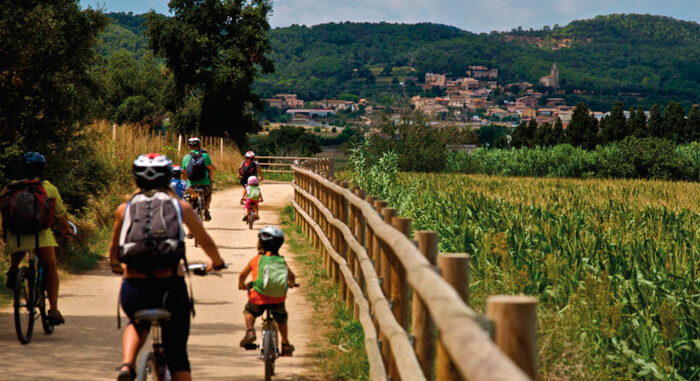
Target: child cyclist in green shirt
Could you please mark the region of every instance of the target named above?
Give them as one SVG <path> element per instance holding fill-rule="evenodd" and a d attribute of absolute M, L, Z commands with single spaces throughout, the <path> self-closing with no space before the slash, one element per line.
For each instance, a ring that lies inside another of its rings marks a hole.
<path fill-rule="evenodd" d="M 256 338 L 254 326 L 255 319 L 269 309 L 277 324 L 282 338 L 282 356 L 291 356 L 295 347 L 288 342 L 288 316 L 285 306 L 286 294 L 288 287 L 295 287 L 295 275 L 288 267 L 283 257 L 278 252 L 284 241 L 284 234 L 280 229 L 274 226 L 266 226 L 258 233 L 258 254 L 246 266 L 239 275 L 239 289 L 248 291 L 249 300 L 244 309 L 246 333 L 240 343 L 241 347 L 247 348 L 255 342 Z M 252 288 L 249 289 L 246 279 L 252 273 Z"/>

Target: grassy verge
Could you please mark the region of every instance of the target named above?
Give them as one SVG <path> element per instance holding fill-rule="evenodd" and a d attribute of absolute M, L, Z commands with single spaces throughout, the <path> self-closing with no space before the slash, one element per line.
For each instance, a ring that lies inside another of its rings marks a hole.
<path fill-rule="evenodd" d="M 323 373 L 323 379 L 342 380 L 368 380 L 369 367 L 364 347 L 364 335 L 361 325 L 352 319 L 352 313 L 345 309 L 344 303 L 340 297 L 338 287 L 332 283 L 323 267 L 321 256 L 315 251 L 294 221 L 292 206 L 286 206 L 281 213 L 282 227 L 285 233 L 290 250 L 296 254 L 296 261 L 302 265 L 302 276 L 305 280 L 304 288 L 309 299 L 313 304 L 316 315 L 315 321 L 316 327 L 322 327 L 321 332 L 325 340 L 321 343 L 316 343 L 314 347 L 314 360 Z"/>

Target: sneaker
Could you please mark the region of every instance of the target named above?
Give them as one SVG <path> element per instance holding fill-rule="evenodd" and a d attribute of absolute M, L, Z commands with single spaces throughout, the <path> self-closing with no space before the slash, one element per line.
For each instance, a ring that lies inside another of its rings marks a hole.
<path fill-rule="evenodd" d="M 240 347 L 245 348 L 247 348 L 254 344 L 256 337 L 255 330 L 253 329 L 247 329 L 244 337 L 240 342 Z"/>
<path fill-rule="evenodd" d="M 47 319 L 50 325 L 56 325 L 65 324 L 65 320 L 62 316 L 58 310 L 49 310 L 48 313 Z"/>
<path fill-rule="evenodd" d="M 295 349 L 294 346 L 288 343 L 283 343 L 282 345 L 282 349 L 281 356 L 292 356 L 293 353 Z"/>
<path fill-rule="evenodd" d="M 246 214 L 242 219 L 242 221 L 247 222 L 248 220 L 248 215 Z"/>
<path fill-rule="evenodd" d="M 7 271 L 6 276 L 6 287 L 9 289 L 14 290 L 18 269 L 14 268 Z"/>
<path fill-rule="evenodd" d="M 204 221 L 211 221 L 212 218 L 211 217 L 209 210 L 205 210 L 204 213 Z"/>
<path fill-rule="evenodd" d="M 124 364 L 116 369 L 119 370 L 119 375 L 118 373 L 117 381 L 132 381 L 136 379 L 136 373 L 134 369 L 133 365 L 132 365 L 128 363 L 124 363 Z M 128 369 L 123 369 L 126 368 Z"/>

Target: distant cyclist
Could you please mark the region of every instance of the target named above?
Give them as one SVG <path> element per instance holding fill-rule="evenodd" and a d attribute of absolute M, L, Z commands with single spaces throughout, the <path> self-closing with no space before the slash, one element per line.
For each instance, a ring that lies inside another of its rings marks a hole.
<path fill-rule="evenodd" d="M 18 213 L 9 210 L 13 203 L 13 193 L 19 191 L 30 191 L 30 184 L 36 184 L 43 189 L 45 197 L 53 200 L 48 213 L 54 213 L 61 233 L 65 235 L 74 235 L 68 221 L 67 211 L 57 188 L 44 178 L 44 171 L 46 164 L 46 158 L 38 152 L 27 152 L 21 159 L 20 168 L 22 180 L 11 184 L 2 190 L 3 222 L 5 252 L 11 255 L 10 269 L 7 273 L 7 288 L 14 288 L 19 265 L 28 250 L 35 249 L 37 256 L 48 272 L 46 288 L 50 305 L 48 316 L 49 323 L 53 325 L 65 324 L 65 321 L 57 307 L 59 286 L 59 276 L 57 270 L 55 247 L 59 246 L 50 227 L 40 230 L 35 234 L 13 233 L 21 223 L 21 216 L 15 217 Z M 52 221 L 47 224 L 51 225 Z"/>
<path fill-rule="evenodd" d="M 180 262 L 185 257 L 184 231 L 182 223 L 188 226 L 209 259 L 207 271 L 224 268 L 224 264 L 214 242 L 197 218 L 191 206 L 183 200 L 179 200 L 169 185 L 173 172 L 172 163 L 167 157 L 154 153 L 140 156 L 134 161 L 132 171 L 138 190 L 129 203 L 123 203 L 117 208 L 109 250 L 110 264 L 113 272 L 123 275 L 120 298 L 122 308 L 130 320 L 123 333 L 123 363 L 119 370 L 118 381 L 131 381 L 135 379 L 134 363 L 138 352 L 147 337 L 148 327 L 134 323 L 134 313 L 141 309 L 164 308 L 172 314 L 170 320 L 162 324 L 162 339 L 167 355 L 166 360 L 174 380 L 192 380 L 187 352 L 187 343 L 189 334 L 191 305 L 183 275 L 183 267 Z"/>
<path fill-rule="evenodd" d="M 188 139 L 188 145 L 191 151 L 187 155 L 183 157 L 182 162 L 183 177 L 188 183 L 191 188 L 199 189 L 203 189 L 204 221 L 211 221 L 211 216 L 209 211 L 212 195 L 212 185 L 214 181 L 214 175 L 216 168 L 213 164 L 211 158 L 201 146 L 201 140 L 196 137 Z"/>
<path fill-rule="evenodd" d="M 243 188 L 243 193 L 240 202 L 241 206 L 245 203 L 246 191 L 246 187 L 248 184 L 248 178 L 251 176 L 256 176 L 260 182 L 263 180 L 262 173 L 259 167 L 259 163 L 255 159 L 255 154 L 252 150 L 245 153 L 246 160 L 241 163 L 239 170 L 238 178 L 240 179 L 240 183 Z"/>
<path fill-rule="evenodd" d="M 170 186 L 175 192 L 179 198 L 184 199 L 185 195 L 189 189 L 189 186 L 186 180 L 182 180 L 182 170 L 180 166 L 173 165 L 173 174 L 172 178 L 170 182 Z"/>

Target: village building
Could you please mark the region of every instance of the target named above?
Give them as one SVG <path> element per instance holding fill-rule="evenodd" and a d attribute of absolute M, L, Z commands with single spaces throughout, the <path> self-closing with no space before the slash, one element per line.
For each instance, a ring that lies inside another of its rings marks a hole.
<path fill-rule="evenodd" d="M 484 66 L 469 66 L 466 73 L 469 77 L 479 79 L 497 79 L 498 75 L 498 69 L 490 69 Z"/>
<path fill-rule="evenodd" d="M 425 76 L 425 85 L 433 87 L 445 87 L 447 82 L 446 75 L 444 74 L 440 74 L 426 73 Z"/>
<path fill-rule="evenodd" d="M 546 100 L 546 105 L 549 107 L 554 107 L 558 106 L 565 105 L 565 99 L 561 98 L 549 98 L 547 99 Z"/>
<path fill-rule="evenodd" d="M 550 75 L 546 76 L 540 77 L 540 84 L 546 87 L 557 88 L 559 88 L 559 71 L 557 66 L 555 62 L 554 64 L 550 71 Z"/>
<path fill-rule="evenodd" d="M 538 99 L 533 96 L 525 96 L 516 99 L 516 105 L 519 104 L 524 105 L 520 107 L 517 108 L 537 108 L 539 103 Z"/>
<path fill-rule="evenodd" d="M 275 94 L 275 98 L 265 99 L 263 100 L 271 107 L 280 108 L 284 109 L 295 108 L 304 108 L 304 100 L 298 99 L 296 94 Z"/>
<path fill-rule="evenodd" d="M 323 100 L 316 103 L 319 107 L 328 109 L 337 110 L 346 110 L 350 109 L 354 112 L 356 107 L 354 103 L 350 101 L 340 100 Z"/>

